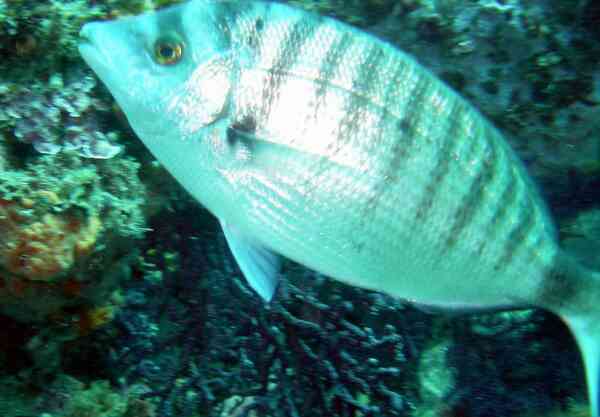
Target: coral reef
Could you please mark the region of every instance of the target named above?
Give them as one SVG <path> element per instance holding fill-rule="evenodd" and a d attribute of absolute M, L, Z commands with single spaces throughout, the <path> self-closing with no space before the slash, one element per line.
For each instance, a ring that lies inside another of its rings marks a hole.
<path fill-rule="evenodd" d="M 8 272 L 32 281 L 49 281 L 60 273 L 69 270 L 73 265 L 76 259 L 79 260 L 89 253 L 96 241 L 102 225 L 97 217 L 90 218 L 87 224 L 83 224 L 76 220 L 67 220 L 51 214 L 44 215 L 41 220 L 21 227 L 25 219 L 16 214 L 19 210 L 14 210 L 7 201 L 0 217 L 9 220 L 3 225 L 2 254 L 1 262 Z M 23 289 L 12 288 L 17 293 Z"/>
<path fill-rule="evenodd" d="M 90 94 L 97 81 L 90 75 L 73 74 L 70 78 L 75 78 L 65 83 L 61 74 L 56 72 L 47 84 L 34 83 L 34 85 L 20 86 L 16 84 L 5 84 L 0 92 L 0 127 L 12 128 L 12 132 L 15 138 L 23 142 L 32 144 L 39 153 L 54 154 L 62 150 L 73 150 L 85 157 L 106 159 L 112 157 L 122 150 L 120 146 L 114 144 L 118 136 L 115 131 L 104 132 L 100 127 L 101 115 L 110 111 L 107 105 Z"/>
<path fill-rule="evenodd" d="M 51 383 L 45 386 L 41 392 L 36 392 L 18 379 L 10 377 L 0 377 L 0 412 L 3 417 L 33 416 L 40 417 L 156 417 L 154 407 L 150 402 L 139 398 L 148 388 L 141 386 L 133 386 L 125 391 L 114 389 L 106 380 L 97 380 L 89 382 L 85 382 L 67 375 L 59 374 Z"/>
<path fill-rule="evenodd" d="M 143 236 L 146 214 L 143 209 L 148 197 L 138 175 L 140 165 L 130 156 L 125 156 L 116 141 L 128 133 L 123 129 L 119 132 L 111 102 L 84 67 L 77 52 L 78 33 L 83 22 L 106 16 L 117 7 L 151 5 L 147 2 L 116 2 L 94 5 L 87 1 L 43 1 L 15 0 L 10 2 L 0 1 L 0 104 L 0 312 L 5 331 L 0 349 L 0 365 L 19 372 L 33 385 L 40 385 L 60 369 L 63 349 L 66 343 L 84 337 L 112 320 L 118 307 L 118 290 L 121 282 L 130 276 L 129 264 L 135 259 L 135 246 L 131 243 Z"/>
<path fill-rule="evenodd" d="M 232 405 L 234 394 L 242 398 L 244 413 L 277 416 L 333 415 L 394 416 L 408 415 L 415 393 L 411 394 L 411 360 L 417 356 L 428 334 L 427 317 L 385 296 L 345 286 L 290 265 L 278 298 L 267 307 L 243 283 L 222 238 L 216 235 L 218 225 L 199 209 L 191 206 L 185 210 L 187 215 L 170 218 L 169 225 L 155 229 L 147 241 L 153 245 L 146 252 L 140 279 L 127 284 L 125 302 L 112 324 L 119 332 L 115 339 L 98 341 L 104 346 L 109 343 L 114 354 L 105 367 L 114 371 L 113 378 L 124 375 L 128 383 L 143 383 L 153 389 L 143 397 L 156 399 L 159 416 L 193 416 L 205 409 L 200 415 L 219 415 Z M 162 255 L 174 252 L 180 255 L 176 258 Z M 76 352 L 68 356 L 77 362 Z M 86 358 L 94 353 L 88 352 L 80 354 Z M 180 236 L 175 242 L 167 236 Z M 153 270 L 161 271 L 159 280 Z"/>
<path fill-rule="evenodd" d="M 558 318 L 539 311 L 526 310 L 521 311 L 471 316 L 453 321 L 451 331 L 452 345 L 448 351 L 447 364 L 456 370 L 456 386 L 460 388 L 452 393 L 447 399 L 456 415 L 466 414 L 472 417 L 484 417 L 501 415 L 512 416 L 527 414 L 543 415 L 552 411 L 571 408 L 575 398 L 578 404 L 587 404 L 584 378 L 579 354 L 567 329 Z"/>
<path fill-rule="evenodd" d="M 38 158 L 24 169 L 0 171 L 0 274 L 2 285 L 0 289 L 0 311 L 24 322 L 47 320 L 48 316 L 59 311 L 60 306 L 82 304 L 82 297 L 91 305 L 104 297 L 109 286 L 103 289 L 103 276 L 112 263 L 121 261 L 125 248 L 131 238 L 140 238 L 143 231 L 144 219 L 143 207 L 145 191 L 137 176 L 138 164 L 125 159 L 98 161 L 93 165 L 69 153 Z"/>

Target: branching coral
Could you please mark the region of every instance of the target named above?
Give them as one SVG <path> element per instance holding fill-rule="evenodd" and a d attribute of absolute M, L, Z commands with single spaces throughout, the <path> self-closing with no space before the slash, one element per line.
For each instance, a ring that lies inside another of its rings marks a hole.
<path fill-rule="evenodd" d="M 426 317 L 385 296 L 347 287 L 297 268 L 287 268 L 285 281 L 275 301 L 266 307 L 242 282 L 221 238 L 211 234 L 214 224 L 196 209 L 192 225 L 189 218 L 171 219 L 168 227 L 162 227 L 152 237 L 156 250 L 147 252 L 144 279 L 132 281 L 126 297 L 127 306 L 118 313 L 114 323 L 120 336 L 112 342 L 114 356 L 108 367 L 116 371 L 115 377 L 126 375 L 128 382 L 143 382 L 153 388 L 145 397 L 158 400 L 158 414 L 162 416 L 194 416 L 200 409 L 206 415 L 218 417 L 227 411 L 241 415 L 300 416 L 318 415 L 387 417 L 407 415 L 417 392 L 410 387 L 410 360 L 417 356 L 427 334 Z M 183 263 L 180 270 L 168 271 L 173 258 L 162 255 L 173 250 L 170 245 L 178 248 Z M 152 278 L 153 263 L 163 271 L 162 281 L 158 282 Z M 181 242 L 173 241 L 174 235 L 181 236 Z M 194 236 L 188 236 L 193 225 Z"/>

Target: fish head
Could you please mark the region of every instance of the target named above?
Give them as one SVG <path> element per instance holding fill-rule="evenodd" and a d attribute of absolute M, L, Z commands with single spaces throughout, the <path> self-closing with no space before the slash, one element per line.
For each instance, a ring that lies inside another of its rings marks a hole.
<path fill-rule="evenodd" d="M 214 140 L 207 140 L 215 135 L 215 128 L 226 125 L 234 70 L 230 44 L 227 16 L 220 2 L 193 0 L 186 3 L 157 11 L 112 21 L 87 23 L 81 30 L 80 54 L 108 88 L 125 114 L 134 131 L 161 163 L 203 204 L 208 197 L 200 195 L 215 175 L 215 156 L 220 145 Z"/>
<path fill-rule="evenodd" d="M 231 60 L 228 53 L 229 43 L 226 30 L 218 26 L 226 24 L 217 18 L 213 2 L 193 1 L 185 4 L 158 11 L 108 22 L 94 22 L 86 24 L 81 31 L 80 53 L 84 59 L 98 75 L 116 99 L 136 132 L 145 142 L 147 137 L 158 138 L 175 136 L 185 138 L 195 134 L 198 130 L 215 121 L 225 110 L 230 90 Z"/>

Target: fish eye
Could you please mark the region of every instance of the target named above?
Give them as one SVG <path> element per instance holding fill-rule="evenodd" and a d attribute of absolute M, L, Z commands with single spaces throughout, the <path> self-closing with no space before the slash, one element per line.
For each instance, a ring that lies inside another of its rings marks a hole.
<path fill-rule="evenodd" d="M 182 57 L 183 53 L 183 43 L 178 41 L 168 40 L 158 40 L 154 46 L 154 57 L 156 62 L 162 65 L 171 65 L 176 63 L 180 61 Z"/>

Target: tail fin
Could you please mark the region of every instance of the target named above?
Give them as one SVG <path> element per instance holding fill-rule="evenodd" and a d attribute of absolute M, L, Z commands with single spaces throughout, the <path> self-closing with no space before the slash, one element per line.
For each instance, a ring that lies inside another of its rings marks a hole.
<path fill-rule="evenodd" d="M 583 357 L 588 389 L 588 393 L 590 404 L 592 417 L 600 417 L 600 400 L 599 396 L 600 376 L 600 319 L 594 320 L 594 317 L 568 317 L 562 316 L 563 319 L 569 327 L 574 335 Z"/>
<path fill-rule="evenodd" d="M 584 266 L 568 255 L 563 253 L 558 259 L 550 284 L 551 291 L 546 292 L 545 307 L 560 316 L 570 329 L 576 340 L 582 355 L 587 383 L 591 417 L 600 417 L 600 277 L 600 272 L 592 270 Z"/>

